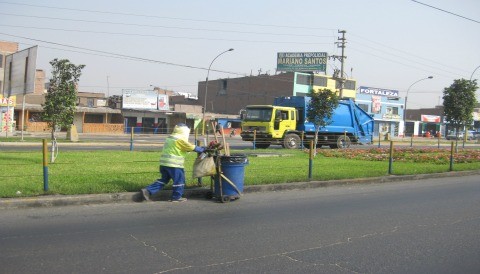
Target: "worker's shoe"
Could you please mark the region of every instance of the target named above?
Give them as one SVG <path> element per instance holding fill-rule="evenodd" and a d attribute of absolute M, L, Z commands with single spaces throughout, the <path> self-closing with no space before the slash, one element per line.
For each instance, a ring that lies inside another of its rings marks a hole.
<path fill-rule="evenodd" d="M 187 201 L 187 198 L 180 198 L 178 199 L 174 199 L 170 200 L 170 202 L 179 203 L 179 202 L 183 202 Z"/>
<path fill-rule="evenodd" d="M 143 193 L 143 198 L 147 201 L 151 201 L 150 196 L 150 194 L 148 190 L 144 188 L 142 190 L 141 188 L 142 195 Z"/>

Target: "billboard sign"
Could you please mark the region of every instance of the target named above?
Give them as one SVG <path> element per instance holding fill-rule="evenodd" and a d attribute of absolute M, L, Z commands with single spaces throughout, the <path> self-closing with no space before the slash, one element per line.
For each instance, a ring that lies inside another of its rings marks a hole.
<path fill-rule="evenodd" d="M 362 94 L 366 94 L 379 96 L 390 97 L 399 97 L 399 92 L 396 90 L 382 89 L 378 88 L 368 87 L 361 86 L 359 89 L 359 93 Z"/>
<path fill-rule="evenodd" d="M 16 96 L 7 97 L 3 97 L 0 93 L 0 106 L 4 106 L 6 107 L 10 106 L 13 107 L 16 105 Z"/>
<path fill-rule="evenodd" d="M 290 72 L 296 71 L 313 72 L 313 71 L 326 72 L 326 68 L 328 55 L 326 52 L 278 52 L 277 55 L 277 71 L 281 71 Z"/>
<path fill-rule="evenodd" d="M 380 113 L 381 109 L 381 97 L 379 96 L 372 96 L 372 112 L 378 114 Z"/>
<path fill-rule="evenodd" d="M 122 90 L 122 108 L 127 109 L 136 109 L 153 110 L 157 110 L 157 99 L 158 95 L 157 92 L 149 90 Z"/>
<path fill-rule="evenodd" d="M 421 120 L 422 122 L 435 123 L 439 123 L 441 122 L 441 118 L 440 116 L 432 115 L 421 115 Z"/>
<path fill-rule="evenodd" d="M 158 110 L 162 110 L 169 111 L 170 109 L 168 97 L 168 95 L 164 95 L 160 94 L 158 96 Z"/>
<path fill-rule="evenodd" d="M 14 108 L 12 107 L 0 107 L 0 132 L 13 132 L 13 131 L 15 127 L 14 112 Z"/>
<path fill-rule="evenodd" d="M 8 97 L 4 97 L 0 94 L 0 132 L 13 132 L 13 131 L 15 127 L 14 112 L 14 107 L 16 103 L 16 97 L 14 96 Z"/>
<path fill-rule="evenodd" d="M 32 47 L 6 56 L 5 60 L 4 79 L 4 92 L 7 96 L 16 95 L 23 95 L 34 92 L 36 66 L 37 50 L 37 46 Z"/>

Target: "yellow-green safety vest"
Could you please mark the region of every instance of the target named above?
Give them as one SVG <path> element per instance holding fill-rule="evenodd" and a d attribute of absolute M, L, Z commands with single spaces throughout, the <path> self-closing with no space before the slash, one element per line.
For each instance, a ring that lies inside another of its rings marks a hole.
<path fill-rule="evenodd" d="M 186 152 L 193 151 L 196 146 L 174 136 L 170 136 L 166 138 L 164 146 L 162 153 L 160 157 L 160 165 L 162 166 L 180 168 L 184 168 L 184 163 Z"/>

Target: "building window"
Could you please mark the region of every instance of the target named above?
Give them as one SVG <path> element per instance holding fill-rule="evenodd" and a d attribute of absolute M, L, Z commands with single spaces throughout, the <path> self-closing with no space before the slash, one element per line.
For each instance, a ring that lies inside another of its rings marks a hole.
<path fill-rule="evenodd" d="M 3 68 L 3 62 L 4 64 L 3 58 L 4 60 L 4 55 L 2 54 L 0 54 L 0 68 Z"/>
<path fill-rule="evenodd" d="M 227 90 L 227 80 L 222 80 L 222 88 L 223 90 Z"/>
<path fill-rule="evenodd" d="M 87 107 L 89 107 L 93 108 L 94 106 L 94 98 L 87 98 Z"/>
<path fill-rule="evenodd" d="M 392 114 L 394 115 L 398 115 L 399 114 L 398 111 L 398 107 L 392 107 Z"/>
<path fill-rule="evenodd" d="M 103 123 L 103 115 L 93 114 L 85 114 L 84 122 L 87 123 Z"/>
<path fill-rule="evenodd" d="M 356 81 L 349 80 L 345 80 L 343 89 L 354 90 L 356 89 Z M 342 81 L 338 80 L 336 82 L 336 89 L 340 89 L 341 87 L 341 82 Z"/>
<path fill-rule="evenodd" d="M 398 115 L 398 107 L 395 107 L 389 106 L 387 107 L 386 108 L 386 114 L 389 115 Z"/>
<path fill-rule="evenodd" d="M 345 89 L 354 90 L 356 89 L 356 81 L 348 80 L 347 79 L 344 85 L 344 87 Z"/>
<path fill-rule="evenodd" d="M 220 84 L 221 86 L 220 85 L 220 90 L 218 91 L 217 95 L 225 95 L 227 90 L 227 80 L 225 79 L 226 80 L 221 80 Z"/>
<path fill-rule="evenodd" d="M 328 78 L 327 77 L 315 76 L 314 76 L 313 80 L 313 84 L 314 86 L 318 86 L 327 87 Z"/>
<path fill-rule="evenodd" d="M 392 107 L 386 107 L 385 112 L 387 115 L 392 115 L 393 113 Z"/>
<path fill-rule="evenodd" d="M 44 121 L 42 117 L 42 113 L 38 112 L 30 112 L 29 115 L 28 121 L 31 122 L 42 122 Z"/>
<path fill-rule="evenodd" d="M 302 85 L 311 85 L 312 81 L 312 75 L 298 74 L 297 73 L 297 78 L 296 80 L 297 84 Z"/>
<path fill-rule="evenodd" d="M 358 104 L 359 107 L 366 112 L 368 112 L 369 106 L 368 104 Z"/>

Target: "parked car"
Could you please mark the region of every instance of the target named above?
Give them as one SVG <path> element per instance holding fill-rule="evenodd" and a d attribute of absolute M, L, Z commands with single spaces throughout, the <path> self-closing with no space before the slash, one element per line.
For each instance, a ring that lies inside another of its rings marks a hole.
<path fill-rule="evenodd" d="M 462 131 L 458 133 L 458 137 L 457 134 L 455 132 L 449 133 L 446 137 L 447 140 L 454 140 L 458 138 L 458 140 L 463 140 L 464 138 L 464 132 Z M 467 140 L 472 140 L 477 139 L 480 135 L 476 134 L 476 132 L 474 131 L 467 131 Z"/>

